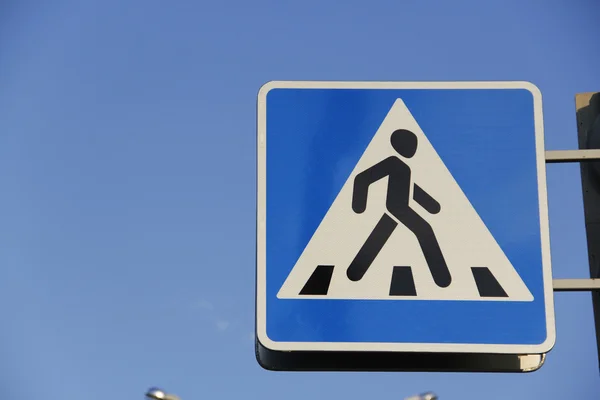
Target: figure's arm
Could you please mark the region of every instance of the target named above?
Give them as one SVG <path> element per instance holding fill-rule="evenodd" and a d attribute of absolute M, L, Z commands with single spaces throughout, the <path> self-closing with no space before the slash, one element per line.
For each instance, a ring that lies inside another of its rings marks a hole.
<path fill-rule="evenodd" d="M 357 213 L 361 213 L 366 210 L 368 194 L 368 189 L 371 184 L 389 175 L 392 165 L 394 161 L 394 157 L 389 157 L 360 173 L 355 177 L 354 182 L 352 204 L 353 210 Z"/>
<path fill-rule="evenodd" d="M 415 201 L 431 214 L 436 214 L 440 212 L 441 208 L 440 204 L 432 197 L 420 187 L 416 184 L 414 184 L 414 188 L 413 197 Z"/>

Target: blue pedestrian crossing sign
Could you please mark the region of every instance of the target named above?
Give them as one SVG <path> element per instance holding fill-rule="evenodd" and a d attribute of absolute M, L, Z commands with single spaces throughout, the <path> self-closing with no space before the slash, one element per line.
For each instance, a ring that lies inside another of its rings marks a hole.
<path fill-rule="evenodd" d="M 258 94 L 257 279 L 256 326 L 258 344 L 271 351 L 292 352 L 299 351 L 542 354 L 553 348 L 555 337 L 541 96 L 534 84 L 522 82 L 285 82 L 267 82 Z"/>

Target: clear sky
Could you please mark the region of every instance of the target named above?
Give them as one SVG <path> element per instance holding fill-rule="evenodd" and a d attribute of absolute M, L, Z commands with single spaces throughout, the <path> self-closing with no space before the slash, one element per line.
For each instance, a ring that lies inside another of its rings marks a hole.
<path fill-rule="evenodd" d="M 330 80 L 529 80 L 542 90 L 547 149 L 571 149 L 577 147 L 574 96 L 578 92 L 600 90 L 599 4 L 592 0 L 470 0 L 318 1 L 60 0 L 50 1 L 6 0 L 0 2 L 0 313 L 0 398 L 23 400 L 140 399 L 146 387 L 159 384 L 187 399 L 395 399 L 431 389 L 443 399 L 595 398 L 600 388 L 589 293 L 556 294 L 557 344 L 542 369 L 532 374 L 278 373 L 261 370 L 254 357 L 255 136 L 257 90 L 264 82 L 275 79 Z M 551 165 L 548 170 L 553 266 L 555 278 L 584 278 L 588 273 L 579 175 L 577 165 Z"/>

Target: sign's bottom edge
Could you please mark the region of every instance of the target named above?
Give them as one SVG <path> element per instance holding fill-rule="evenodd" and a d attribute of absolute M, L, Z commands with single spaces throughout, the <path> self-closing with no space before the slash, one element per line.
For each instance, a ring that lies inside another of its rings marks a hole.
<path fill-rule="evenodd" d="M 458 353 L 446 352 L 350 351 L 280 351 L 268 349 L 256 339 L 255 344 L 256 360 L 263 369 L 274 371 L 295 371 L 384 372 L 492 372 L 520 373 L 537 371 L 545 363 L 546 353 L 536 354 Z"/>

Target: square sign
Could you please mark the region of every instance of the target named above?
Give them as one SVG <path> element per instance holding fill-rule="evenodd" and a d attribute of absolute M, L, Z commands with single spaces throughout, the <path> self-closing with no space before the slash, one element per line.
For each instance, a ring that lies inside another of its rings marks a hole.
<path fill-rule="evenodd" d="M 536 86 L 526 82 L 268 82 L 258 94 L 257 287 L 256 324 L 258 345 L 275 352 L 386 352 L 520 354 L 543 354 L 553 348 L 555 336 L 541 95 Z"/>

